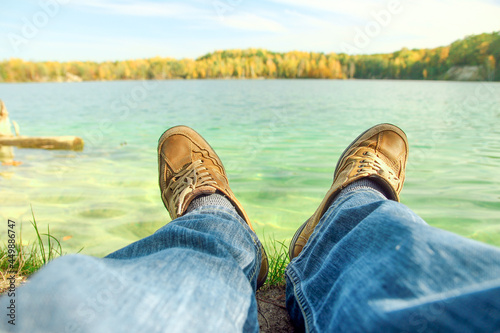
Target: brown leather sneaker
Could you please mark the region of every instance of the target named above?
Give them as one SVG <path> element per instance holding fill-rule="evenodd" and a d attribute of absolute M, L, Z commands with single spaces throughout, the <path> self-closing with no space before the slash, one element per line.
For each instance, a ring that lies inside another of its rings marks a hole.
<path fill-rule="evenodd" d="M 185 126 L 176 126 L 165 131 L 159 140 L 158 147 L 159 182 L 162 200 L 172 219 L 173 220 L 183 215 L 194 198 L 202 194 L 213 194 L 220 191 L 233 205 L 239 214 L 253 230 L 250 220 L 239 201 L 235 197 L 229 186 L 225 170 L 220 159 L 208 143 L 194 130 Z M 262 257 L 261 268 L 257 280 L 257 288 L 263 285 L 267 277 L 268 265 L 267 256 L 262 246 Z"/>
<path fill-rule="evenodd" d="M 356 138 L 343 152 L 337 164 L 334 174 L 334 182 L 316 212 L 297 230 L 291 242 L 289 249 L 290 260 L 299 255 L 321 218 L 330 206 L 333 200 L 340 191 L 348 185 L 357 180 L 367 177 L 375 181 L 384 189 L 384 193 L 388 198 L 399 202 L 399 194 L 402 189 L 405 177 L 405 171 L 409 150 L 406 134 L 396 126 L 389 124 L 379 124 L 369 129 Z"/>

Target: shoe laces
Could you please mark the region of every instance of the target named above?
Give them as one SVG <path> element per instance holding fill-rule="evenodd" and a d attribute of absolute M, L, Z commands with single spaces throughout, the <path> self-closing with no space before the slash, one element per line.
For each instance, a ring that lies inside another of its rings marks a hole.
<path fill-rule="evenodd" d="M 166 191 L 169 187 L 173 194 L 173 201 L 177 207 L 177 216 L 180 216 L 182 212 L 182 204 L 187 195 L 193 192 L 198 187 L 206 185 L 215 185 L 216 182 L 203 164 L 203 160 L 198 160 L 188 165 L 174 177 L 173 177 L 165 191 Z"/>
<path fill-rule="evenodd" d="M 398 181 L 399 179 L 390 167 L 379 157 L 375 154 L 369 151 L 365 151 L 361 154 L 356 154 L 357 164 L 357 175 L 365 173 L 373 174 L 373 172 L 390 181 Z"/>

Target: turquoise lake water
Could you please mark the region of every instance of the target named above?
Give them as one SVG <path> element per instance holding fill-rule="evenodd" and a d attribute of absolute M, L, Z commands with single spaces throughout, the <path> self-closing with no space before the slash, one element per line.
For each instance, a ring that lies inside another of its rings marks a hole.
<path fill-rule="evenodd" d="M 180 124 L 191 126 L 204 136 L 216 150 L 225 165 L 232 189 L 244 206 L 261 238 L 290 239 L 298 227 L 313 213 L 331 184 L 334 167 L 343 150 L 360 132 L 377 123 L 388 122 L 398 125 L 406 132 L 410 143 L 410 155 L 402 201 L 432 225 L 500 247 L 500 83 L 486 83 L 402 81 L 244 80 L 197 81 L 52 83 L 36 84 L 0 84 L 0 94 L 10 113 L 10 118 L 20 124 L 21 134 L 32 136 L 76 135 L 84 138 L 86 146 L 82 152 L 15 149 L 15 160 L 24 163 L 19 166 L 0 166 L 0 193 L 2 240 L 6 242 L 7 218 L 23 223 L 23 242 L 34 240 L 30 225 L 32 205 L 39 226 L 45 230 L 48 224 L 56 237 L 73 236 L 62 243 L 66 253 L 84 248 L 83 253 L 101 256 L 113 251 L 153 232 L 171 219 L 162 204 L 157 183 L 157 140 L 166 128 Z"/>

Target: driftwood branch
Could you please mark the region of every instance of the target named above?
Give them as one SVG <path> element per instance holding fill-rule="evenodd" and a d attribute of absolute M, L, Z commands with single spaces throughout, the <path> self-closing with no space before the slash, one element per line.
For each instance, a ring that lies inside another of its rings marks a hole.
<path fill-rule="evenodd" d="M 15 146 L 21 148 L 39 148 L 44 149 L 67 150 L 72 150 L 79 151 L 83 150 L 84 142 L 81 138 L 73 136 L 44 137 L 13 136 L 0 136 L 0 146 Z"/>

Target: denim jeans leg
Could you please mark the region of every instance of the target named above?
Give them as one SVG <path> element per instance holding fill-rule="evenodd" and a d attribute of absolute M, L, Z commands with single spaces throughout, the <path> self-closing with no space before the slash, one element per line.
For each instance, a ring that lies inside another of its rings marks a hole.
<path fill-rule="evenodd" d="M 323 217 L 300 255 L 292 260 L 287 269 L 287 306 L 292 319 L 297 326 L 309 332 L 411 332 L 448 331 L 453 332 L 474 331 L 491 332 L 500 327 L 500 249 L 429 226 L 408 208 L 402 204 L 387 200 L 373 189 L 361 189 L 340 197 L 332 205 Z"/>
<path fill-rule="evenodd" d="M 56 259 L 34 275 L 26 285 L 18 288 L 16 295 L 16 326 L 8 325 L 6 320 L 1 320 L 0 329 L 22 332 L 255 332 L 259 329 L 255 295 L 256 281 L 261 262 L 260 243 L 248 226 L 236 213 L 223 207 L 203 206 L 161 228 L 154 234 L 136 242 L 103 258 L 96 258 L 83 255 L 69 255 Z M 1 306 L 4 310 L 9 301 L 8 297 L 2 297 Z"/>

